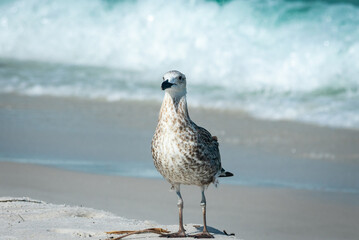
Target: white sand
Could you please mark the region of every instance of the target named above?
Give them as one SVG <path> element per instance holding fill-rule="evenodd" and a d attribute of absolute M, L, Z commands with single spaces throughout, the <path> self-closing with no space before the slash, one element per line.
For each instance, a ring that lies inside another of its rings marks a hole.
<path fill-rule="evenodd" d="M 105 234 L 108 231 L 131 230 L 140 230 L 150 228 L 161 228 L 173 231 L 177 231 L 177 226 L 173 225 L 167 226 L 160 225 L 154 222 L 146 221 L 132 220 L 120 217 L 108 212 L 84 207 L 52 204 L 28 198 L 0 197 L 0 239 L 8 240 L 25 239 L 49 240 L 78 239 L 106 239 L 112 236 L 116 237 L 120 235 Z M 150 233 L 129 236 L 124 239 L 146 238 L 157 239 L 161 239 L 158 234 Z M 212 232 L 216 239 L 234 239 L 235 237 L 231 236 L 229 237 L 218 231 Z M 188 234 L 198 233 L 200 229 L 197 229 L 191 224 L 185 226 Z"/>

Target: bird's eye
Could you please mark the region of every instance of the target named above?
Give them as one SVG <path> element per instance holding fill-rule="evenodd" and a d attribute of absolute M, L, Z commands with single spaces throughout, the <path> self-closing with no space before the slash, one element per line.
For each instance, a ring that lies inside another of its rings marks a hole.
<path fill-rule="evenodd" d="M 182 80 L 182 76 L 179 76 L 179 80 Z"/>
<path fill-rule="evenodd" d="M 165 80 L 164 76 L 163 78 L 163 82 Z"/>

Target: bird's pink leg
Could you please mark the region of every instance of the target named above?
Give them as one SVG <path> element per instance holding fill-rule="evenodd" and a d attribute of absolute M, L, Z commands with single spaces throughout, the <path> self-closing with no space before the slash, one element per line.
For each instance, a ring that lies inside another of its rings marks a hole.
<path fill-rule="evenodd" d="M 208 232 L 206 220 L 206 201 L 204 193 L 204 187 L 202 187 L 202 197 L 201 204 L 203 216 L 203 229 L 202 233 L 197 234 L 193 235 L 190 235 L 190 237 L 199 238 L 214 238 L 213 235 L 212 235 Z"/>
<path fill-rule="evenodd" d="M 179 209 L 179 228 L 178 232 L 167 234 L 162 234 L 160 237 L 174 238 L 187 237 L 183 224 L 183 200 L 180 193 L 179 186 L 176 189 L 176 193 L 178 197 L 178 201 L 177 205 Z"/>

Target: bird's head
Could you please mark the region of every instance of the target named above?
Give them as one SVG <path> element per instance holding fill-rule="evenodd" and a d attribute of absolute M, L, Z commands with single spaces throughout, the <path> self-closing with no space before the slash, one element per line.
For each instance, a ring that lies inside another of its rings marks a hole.
<path fill-rule="evenodd" d="M 161 86 L 162 90 L 163 90 L 170 94 L 172 98 L 179 98 L 185 95 L 186 95 L 186 79 L 185 75 L 178 71 L 174 70 L 164 73 L 162 85 Z"/>

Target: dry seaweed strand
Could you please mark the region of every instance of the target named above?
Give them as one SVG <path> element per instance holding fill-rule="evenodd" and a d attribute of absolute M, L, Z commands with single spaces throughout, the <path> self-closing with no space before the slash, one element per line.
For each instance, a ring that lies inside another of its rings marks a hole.
<path fill-rule="evenodd" d="M 116 234 L 118 235 L 125 234 L 125 235 L 115 238 L 111 238 L 111 240 L 116 240 L 121 239 L 128 236 L 135 234 L 150 233 L 156 233 L 158 234 L 169 233 L 169 231 L 161 228 L 148 228 L 148 229 L 133 231 L 117 231 L 105 232 L 108 234 Z"/>

